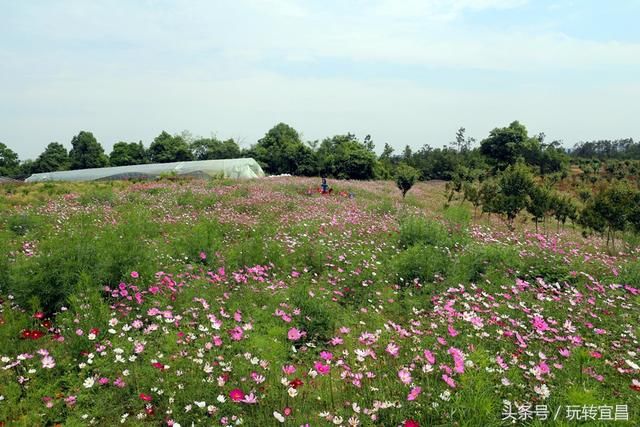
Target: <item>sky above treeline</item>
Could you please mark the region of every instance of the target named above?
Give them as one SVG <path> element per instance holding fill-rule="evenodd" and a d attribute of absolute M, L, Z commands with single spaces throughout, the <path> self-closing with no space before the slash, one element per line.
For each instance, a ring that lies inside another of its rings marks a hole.
<path fill-rule="evenodd" d="M 58 141 L 70 148 L 70 139 L 81 130 L 92 131 L 108 152 L 116 141 L 151 142 L 163 129 L 174 134 L 188 129 L 194 136 L 234 138 L 247 148 L 278 122 L 289 123 L 308 141 L 350 132 L 361 138 L 370 133 L 379 152 L 386 142 L 400 151 L 407 144 L 416 149 L 426 144 L 439 148 L 453 140 L 457 129 L 464 125 L 469 135 L 481 140 L 492 129 L 520 119 L 533 135 L 541 132 L 569 147 L 582 140 L 640 137 L 640 25 L 640 0 L 352 0 L 112 1 L 0 1 L 0 140 L 24 158 L 35 158 L 49 142 Z"/>

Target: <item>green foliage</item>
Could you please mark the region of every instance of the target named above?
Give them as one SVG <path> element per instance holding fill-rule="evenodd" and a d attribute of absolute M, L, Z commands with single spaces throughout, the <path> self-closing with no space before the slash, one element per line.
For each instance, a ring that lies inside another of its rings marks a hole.
<path fill-rule="evenodd" d="M 401 164 L 396 171 L 395 178 L 396 184 L 402 193 L 403 198 L 405 197 L 407 192 L 412 188 L 418 178 L 419 174 L 417 170 L 405 164 Z"/>
<path fill-rule="evenodd" d="M 113 149 L 110 155 L 110 166 L 121 166 L 143 164 L 148 162 L 148 155 L 147 151 L 141 142 L 137 143 L 117 142 L 119 143 L 114 144 Z"/>
<path fill-rule="evenodd" d="M 0 176 L 14 176 L 18 171 L 19 164 L 18 155 L 14 151 L 10 149 L 4 144 L 0 142 Z"/>
<path fill-rule="evenodd" d="M 376 156 L 371 147 L 361 142 L 352 134 L 338 135 L 323 140 L 318 151 L 319 166 L 320 172 L 323 176 L 329 176 L 340 179 L 374 179 L 378 161 Z"/>
<path fill-rule="evenodd" d="M 172 136 L 165 131 L 162 131 L 162 133 L 156 137 L 149 147 L 149 157 L 152 163 L 165 163 L 185 161 L 189 161 L 193 160 L 193 155 L 187 142 L 180 135 Z"/>
<path fill-rule="evenodd" d="M 73 170 L 79 169 L 96 168 L 104 167 L 108 165 L 108 157 L 105 155 L 103 147 L 99 144 L 94 136 L 91 132 L 81 131 L 78 135 L 74 136 L 71 142 L 72 148 L 69 153 L 70 163 L 70 168 Z M 58 146 L 55 151 L 60 151 Z"/>
<path fill-rule="evenodd" d="M 449 253 L 446 248 L 416 244 L 403 251 L 395 256 L 391 264 L 400 284 L 404 286 L 410 286 L 416 278 L 422 284 L 433 282 L 436 275 L 444 276 L 451 265 Z"/>
<path fill-rule="evenodd" d="M 532 163 L 533 157 L 539 149 L 539 140 L 529 137 L 526 127 L 517 121 L 513 121 L 508 127 L 493 129 L 488 137 L 481 142 L 480 147 L 480 152 L 492 161 L 495 166 L 499 169 L 503 169 L 510 165 L 514 164 L 519 158 L 524 157 L 528 163 Z"/>
<path fill-rule="evenodd" d="M 309 298 L 308 290 L 304 286 L 300 286 L 293 293 L 291 297 L 291 304 L 300 309 L 301 315 L 297 317 L 297 327 L 307 333 L 306 341 L 314 341 L 324 343 L 328 341 L 333 335 L 335 327 L 335 321 L 334 310 L 326 302 L 322 302 L 317 299 L 313 299 Z"/>
<path fill-rule="evenodd" d="M 17 235 L 23 236 L 40 226 L 42 222 L 41 219 L 33 215 L 25 214 L 17 214 L 9 217 L 7 221 L 7 228 Z"/>
<path fill-rule="evenodd" d="M 223 141 L 213 137 L 211 138 L 201 138 L 194 141 L 191 145 L 192 150 L 196 160 L 228 159 L 238 158 L 241 157 L 241 151 L 239 145 L 232 139 L 228 139 Z"/>
<path fill-rule="evenodd" d="M 531 214 L 535 222 L 536 227 L 536 231 L 538 231 L 538 223 L 542 220 L 544 220 L 548 212 L 551 208 L 552 200 L 552 194 L 550 189 L 541 185 L 534 184 L 530 187 L 528 203 L 526 207 L 527 211 Z"/>
<path fill-rule="evenodd" d="M 497 196 L 496 205 L 497 212 L 501 213 L 505 215 L 509 224 L 512 226 L 515 218 L 520 211 L 525 208 L 529 202 L 529 195 L 533 186 L 533 177 L 524 164 L 519 162 L 518 164 L 508 166 L 506 170 L 499 176 L 499 192 Z"/>
<path fill-rule="evenodd" d="M 71 160 L 70 160 L 69 155 L 65 147 L 61 144 L 56 142 L 51 142 L 35 161 L 32 167 L 32 171 L 35 173 L 39 173 L 52 172 L 66 170 L 70 167 Z"/>
<path fill-rule="evenodd" d="M 408 216 L 401 221 L 400 228 L 400 243 L 401 247 L 406 248 L 418 244 L 437 246 L 443 247 L 450 244 L 450 236 L 448 231 L 440 222 L 427 220 L 421 217 L 413 216 Z"/>
<path fill-rule="evenodd" d="M 262 164 L 266 172 L 272 174 L 315 175 L 317 171 L 315 155 L 311 148 L 302 143 L 300 136 L 296 130 L 290 126 L 284 123 L 279 123 L 267 132 L 249 152 L 256 160 Z"/>

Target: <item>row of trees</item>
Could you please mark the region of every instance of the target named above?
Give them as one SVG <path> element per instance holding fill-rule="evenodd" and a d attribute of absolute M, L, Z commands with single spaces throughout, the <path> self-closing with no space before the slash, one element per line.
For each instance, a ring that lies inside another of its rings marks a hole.
<path fill-rule="evenodd" d="M 121 142 L 115 143 L 111 152 L 108 156 L 104 149 L 91 132 L 82 131 L 71 140 L 72 149 L 68 151 L 62 144 L 55 142 L 50 143 L 36 159 L 19 162 L 16 154 L 5 145 L 0 143 L 0 175 L 4 175 L 20 177 L 35 173 L 116 166 L 183 161 L 231 158 L 237 158 L 242 154 L 237 142 L 230 140 L 223 141 L 216 138 L 201 138 L 190 141 L 183 135 L 171 135 L 164 131 L 146 148 L 142 142 L 135 143 Z"/>
<path fill-rule="evenodd" d="M 254 157 L 268 173 L 315 176 L 319 174 L 337 178 L 366 179 L 388 179 L 395 176 L 398 165 L 405 164 L 417 170 L 419 179 L 438 179 L 456 182 L 458 188 L 466 181 L 491 176 L 520 161 L 533 168 L 541 175 L 566 174 L 570 157 L 557 140 L 547 144 L 544 133 L 530 136 L 525 126 L 516 121 L 506 127 L 493 129 L 478 145 L 474 138 L 467 137 L 464 127 L 459 129 L 454 141 L 440 149 L 426 145 L 414 152 L 408 145 L 398 154 L 386 143 L 380 156 L 376 155 L 370 135 L 361 140 L 352 134 L 338 135 L 319 141 L 303 141 L 299 133 L 287 124 L 279 123 L 248 149 L 242 149 L 234 139 L 222 140 L 215 138 L 194 138 L 187 132 L 177 135 L 172 135 L 164 131 L 154 139 L 147 149 L 141 142 L 117 142 L 108 155 L 92 133 L 83 131 L 72 138 L 70 152 L 61 143 L 51 143 L 37 159 L 19 162 L 16 154 L 3 144 L 0 144 L 0 174 L 19 177 L 34 173 L 73 169 L 196 160 Z M 623 140 L 608 145 L 603 142 L 581 143 L 571 153 L 597 156 L 614 153 L 634 153 L 638 145 L 631 140 Z"/>

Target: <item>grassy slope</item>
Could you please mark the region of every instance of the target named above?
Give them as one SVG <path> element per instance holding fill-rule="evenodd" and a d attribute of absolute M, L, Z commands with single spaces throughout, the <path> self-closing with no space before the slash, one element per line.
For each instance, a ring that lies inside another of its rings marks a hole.
<path fill-rule="evenodd" d="M 0 324 L 0 397 L 0 422 L 33 425 L 59 422 L 71 425 L 154 424 L 175 420 L 183 425 L 244 421 L 245 425 L 280 425 L 273 413 L 292 408 L 286 425 L 338 423 L 399 425 L 411 418 L 425 425 L 502 425 L 503 402 L 545 404 L 554 411 L 562 405 L 629 404 L 631 420 L 637 420 L 638 392 L 631 388 L 633 379 L 640 380 L 637 336 L 639 267 L 636 253 L 606 255 L 598 238 L 586 240 L 573 231 L 547 236 L 531 234 L 524 218 L 515 233 L 509 233 L 496 218 L 472 221 L 468 208 L 456 205 L 444 210 L 443 184 L 421 183 L 409 192 L 405 205 L 391 182 L 336 182 L 334 195 L 326 198 L 308 190 L 318 183 L 311 179 L 279 178 L 240 184 L 228 182 L 165 182 L 155 183 L 45 184 L 5 187 L 0 207 L 0 297 L 3 301 Z M 232 402 L 228 394 L 236 388 L 257 398 L 257 403 Z M 38 340 L 21 339 L 24 330 L 40 330 L 47 334 Z M 52 325 L 32 317 L 42 309 Z M 288 338 L 291 328 L 304 334 L 299 340 Z M 297 379 L 304 383 L 293 391 L 288 382 Z M 294 365 L 295 371 L 285 375 L 282 365 Z M 332 352 L 331 361 L 322 361 L 322 351 Z M 339 195 L 342 190 L 356 194 L 354 199 Z"/>

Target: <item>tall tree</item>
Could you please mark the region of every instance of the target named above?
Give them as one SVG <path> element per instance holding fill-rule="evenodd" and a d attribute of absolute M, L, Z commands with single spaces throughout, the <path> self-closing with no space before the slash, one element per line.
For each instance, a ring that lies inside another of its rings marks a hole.
<path fill-rule="evenodd" d="M 315 154 L 311 148 L 303 143 L 298 132 L 292 127 L 284 123 L 279 123 L 267 132 L 249 152 L 259 162 L 264 166 L 266 173 L 276 174 L 315 175 L 317 171 Z"/>
<path fill-rule="evenodd" d="M 138 143 L 119 142 L 114 145 L 110 157 L 110 164 L 113 166 L 119 166 L 144 164 L 148 162 L 148 153 L 141 141 Z"/>
<path fill-rule="evenodd" d="M 18 155 L 4 144 L 0 142 L 0 176 L 12 176 L 16 175 L 18 171 L 19 165 Z"/>
<path fill-rule="evenodd" d="M 497 204 L 498 211 L 506 216 L 509 226 L 513 229 L 513 224 L 516 217 L 521 210 L 527 207 L 531 190 L 534 184 L 532 175 L 527 168 L 522 162 L 508 166 L 506 170 L 502 172 L 499 178 L 499 183 L 500 191 L 498 195 Z"/>
<path fill-rule="evenodd" d="M 417 170 L 412 167 L 405 164 L 401 164 L 397 167 L 395 178 L 397 187 L 401 190 L 403 198 L 404 199 L 407 193 L 412 187 L 415 183 L 418 178 L 419 174 Z"/>
<path fill-rule="evenodd" d="M 540 151 L 540 143 L 538 139 L 529 137 L 526 127 L 517 121 L 513 121 L 508 127 L 502 128 L 496 128 L 491 131 L 489 136 L 480 143 L 480 152 L 491 160 L 498 169 L 504 169 L 509 165 L 514 164 L 519 158 L 523 158 L 528 164 L 538 164 L 537 159 L 535 157 Z"/>
<path fill-rule="evenodd" d="M 74 136 L 71 142 L 72 148 L 69 154 L 71 165 L 70 164 L 71 170 L 104 167 L 108 165 L 108 157 L 105 155 L 103 147 L 99 144 L 94 136 L 91 132 L 81 131 L 78 135 Z"/>
<path fill-rule="evenodd" d="M 214 137 L 210 138 L 204 138 L 196 139 L 191 145 L 192 152 L 197 160 L 228 159 L 238 158 L 241 157 L 241 150 L 238 144 L 232 139 L 222 141 Z"/>
<path fill-rule="evenodd" d="M 372 179 L 376 177 L 376 171 L 378 168 L 378 162 L 376 154 L 363 143 L 359 141 L 352 133 L 345 135 L 337 135 L 333 137 L 324 139 L 318 151 L 319 166 L 321 174 L 335 177 L 341 179 Z"/>
<path fill-rule="evenodd" d="M 34 173 L 52 172 L 69 169 L 71 161 L 68 153 L 65 147 L 61 143 L 53 142 L 48 144 L 44 151 L 38 156 L 33 165 L 33 169 Z"/>
<path fill-rule="evenodd" d="M 153 163 L 163 163 L 185 161 L 193 160 L 193 155 L 188 144 L 183 137 L 178 135 L 172 136 L 164 131 L 155 138 L 149 149 L 150 158 Z"/>

